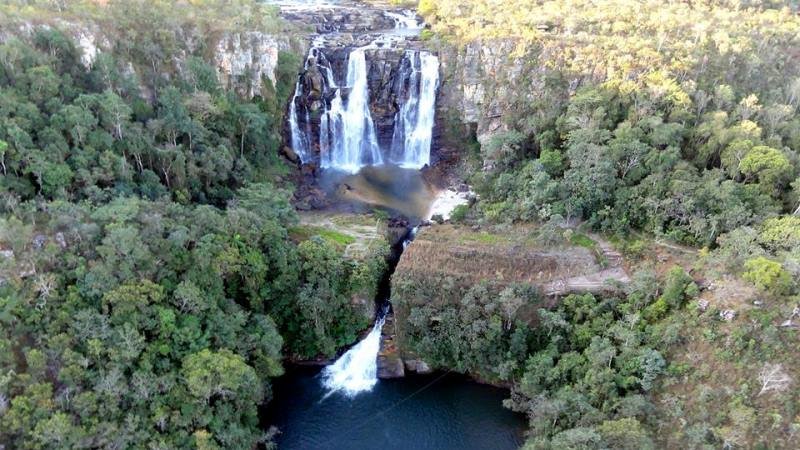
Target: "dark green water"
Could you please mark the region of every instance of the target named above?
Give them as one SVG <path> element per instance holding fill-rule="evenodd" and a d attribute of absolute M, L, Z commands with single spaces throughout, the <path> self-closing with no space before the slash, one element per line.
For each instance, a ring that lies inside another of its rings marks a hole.
<path fill-rule="evenodd" d="M 266 423 L 278 426 L 281 432 L 277 440 L 279 449 L 322 449 L 443 450 L 516 449 L 522 444 L 525 418 L 502 407 L 501 401 L 508 396 L 507 391 L 476 383 L 462 376 L 437 374 L 425 376 L 416 376 L 395 380 L 381 380 L 371 392 L 363 393 L 351 399 L 339 394 L 334 394 L 321 401 L 326 392 L 319 382 L 318 369 L 291 370 L 274 383 L 274 399 L 265 413 Z"/>

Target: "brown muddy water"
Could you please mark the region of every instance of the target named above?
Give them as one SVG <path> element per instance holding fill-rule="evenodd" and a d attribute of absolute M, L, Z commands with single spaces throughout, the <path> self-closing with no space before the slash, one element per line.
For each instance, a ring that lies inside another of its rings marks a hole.
<path fill-rule="evenodd" d="M 438 190 L 426 181 L 419 170 L 409 169 L 389 164 L 377 166 L 368 166 L 363 168 L 356 174 L 345 173 L 332 170 L 325 170 L 320 177 L 319 184 L 328 194 L 329 199 L 336 205 L 343 205 L 350 206 L 358 210 L 369 210 L 374 208 L 385 209 L 391 213 L 398 214 L 414 219 L 425 219 L 436 196 Z"/>

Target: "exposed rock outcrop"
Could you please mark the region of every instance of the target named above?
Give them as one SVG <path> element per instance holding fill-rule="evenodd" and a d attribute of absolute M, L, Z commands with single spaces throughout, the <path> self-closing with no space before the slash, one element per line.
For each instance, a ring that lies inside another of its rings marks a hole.
<path fill-rule="evenodd" d="M 365 7 L 365 4 L 341 2 L 335 5 L 315 5 L 311 7 L 300 5 L 282 7 L 281 14 L 285 19 L 305 24 L 319 33 L 341 32 L 346 33 L 360 33 L 390 29 L 394 27 L 395 21 L 383 13 L 381 9 Z"/>
<path fill-rule="evenodd" d="M 435 225 L 421 228 L 416 238 L 403 254 L 392 278 L 395 319 L 393 344 L 399 348 L 400 356 L 407 361 L 418 359 L 418 355 L 410 354 L 405 345 L 405 329 L 408 318 L 413 308 L 429 303 L 439 304 L 446 303 L 458 304 L 471 287 L 484 283 L 493 291 L 499 291 L 510 284 L 523 283 L 538 287 L 545 298 L 542 303 L 522 305 L 515 313 L 516 319 L 535 324 L 538 320 L 538 309 L 557 301 L 557 297 L 576 292 L 604 293 L 617 291 L 620 283 L 627 283 L 629 279 L 621 260 L 611 260 L 615 253 L 609 246 L 607 258 L 604 245 L 598 244 L 596 252 L 584 247 L 565 245 L 554 247 L 541 245 L 536 238 L 536 230 L 528 226 L 505 227 L 501 231 L 478 230 L 450 225 Z M 603 264 L 614 263 L 610 268 Z"/>
<path fill-rule="evenodd" d="M 443 79 L 438 107 L 440 112 L 457 111 L 461 122 L 476 125 L 478 141 L 484 142 L 493 134 L 506 128 L 503 118 L 507 112 L 512 110 L 513 102 L 530 100 L 535 93 L 530 89 L 530 79 L 523 80 L 522 73 L 530 73 L 526 68 L 526 58 L 515 56 L 516 41 L 510 39 L 498 39 L 491 42 L 476 41 L 459 48 L 444 44 L 439 50 Z"/>
<path fill-rule="evenodd" d="M 394 342 L 395 330 L 394 314 L 390 312 L 386 315 L 382 330 L 380 348 L 377 361 L 378 377 L 382 379 L 397 378 L 405 376 L 405 365 Z"/>
<path fill-rule="evenodd" d="M 234 90 L 241 95 L 248 98 L 263 94 L 264 84 L 267 80 L 272 83 L 273 88 L 276 84 L 276 71 L 280 51 L 302 51 L 300 44 L 284 36 L 276 36 L 256 31 L 245 31 L 236 33 L 224 34 L 215 47 L 214 62 L 220 81 L 226 88 Z"/>

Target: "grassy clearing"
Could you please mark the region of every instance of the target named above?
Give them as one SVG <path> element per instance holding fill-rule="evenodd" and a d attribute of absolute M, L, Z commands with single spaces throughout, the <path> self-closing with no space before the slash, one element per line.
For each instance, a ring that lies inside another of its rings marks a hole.
<path fill-rule="evenodd" d="M 597 252 L 597 243 L 587 235 L 580 233 L 574 233 L 569 237 L 569 242 L 574 245 L 586 248 L 595 252 Z"/>
<path fill-rule="evenodd" d="M 346 246 L 356 242 L 356 239 L 352 236 L 338 231 L 315 226 L 303 225 L 290 228 L 289 230 L 290 236 L 297 241 L 302 241 L 310 239 L 314 236 L 318 236 L 330 242 L 342 247 L 346 247 Z"/>

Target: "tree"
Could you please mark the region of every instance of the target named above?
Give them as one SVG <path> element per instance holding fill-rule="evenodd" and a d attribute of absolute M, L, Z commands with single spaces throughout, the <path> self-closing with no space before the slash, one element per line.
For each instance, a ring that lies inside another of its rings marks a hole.
<path fill-rule="evenodd" d="M 100 100 L 100 123 L 116 140 L 120 140 L 124 138 L 124 130 L 132 114 L 132 109 L 117 94 L 110 90 L 106 90 L 103 94 Z"/>
<path fill-rule="evenodd" d="M 91 110 L 81 106 L 75 105 L 67 105 L 62 108 L 53 120 L 61 130 L 67 133 L 71 136 L 74 147 L 79 147 L 85 144 L 91 131 L 97 126 L 98 122 L 97 118 L 92 114 Z"/>
<path fill-rule="evenodd" d="M 748 152 L 741 161 L 738 168 L 748 179 L 755 178 L 770 191 L 774 191 L 780 184 L 784 182 L 787 176 L 791 173 L 792 167 L 789 161 L 783 153 L 771 147 L 761 145 L 754 147 Z"/>
<path fill-rule="evenodd" d="M 763 223 L 762 228 L 758 235 L 759 242 L 774 251 L 781 250 L 790 250 L 800 247 L 800 216 L 791 216 L 787 216 L 775 217 L 768 219 Z"/>
<path fill-rule="evenodd" d="M 602 438 L 594 428 L 586 427 L 576 427 L 559 433 L 554 436 L 550 443 L 551 448 L 555 448 L 567 450 L 583 450 L 600 449 L 602 446 Z"/>
<path fill-rule="evenodd" d="M 758 376 L 758 380 L 761 386 L 758 396 L 773 391 L 780 392 L 788 388 L 792 382 L 791 378 L 785 371 L 781 364 L 766 363 L 762 368 Z"/>
<path fill-rule="evenodd" d="M 226 349 L 215 352 L 207 349 L 188 356 L 183 360 L 182 373 L 187 388 L 193 397 L 206 403 L 215 397 L 231 401 L 238 405 L 255 405 L 262 394 L 261 383 L 253 368 L 247 365 L 243 358 Z"/>
<path fill-rule="evenodd" d="M 244 159 L 246 137 L 251 136 L 260 136 L 268 127 L 268 122 L 267 118 L 256 105 L 248 103 L 238 105 L 234 111 L 240 143 L 240 157 Z M 256 143 L 256 139 L 252 139 Z"/>
<path fill-rule="evenodd" d="M 636 418 L 627 417 L 616 420 L 608 420 L 596 427 L 597 432 L 601 435 L 603 440 L 609 448 L 623 450 L 648 450 L 657 448 L 646 430 Z"/>
<path fill-rule="evenodd" d="M 254 214 L 261 220 L 273 220 L 285 226 L 292 225 L 297 222 L 297 216 L 294 207 L 290 204 L 286 191 L 276 188 L 271 183 L 254 183 L 246 186 L 239 191 L 239 195 L 237 200 L 234 204 L 239 207 Z"/>
<path fill-rule="evenodd" d="M 0 167 L 2 168 L 3 174 L 3 175 L 7 175 L 7 167 L 5 162 L 6 152 L 8 148 L 8 143 L 2 140 L 0 140 Z"/>

